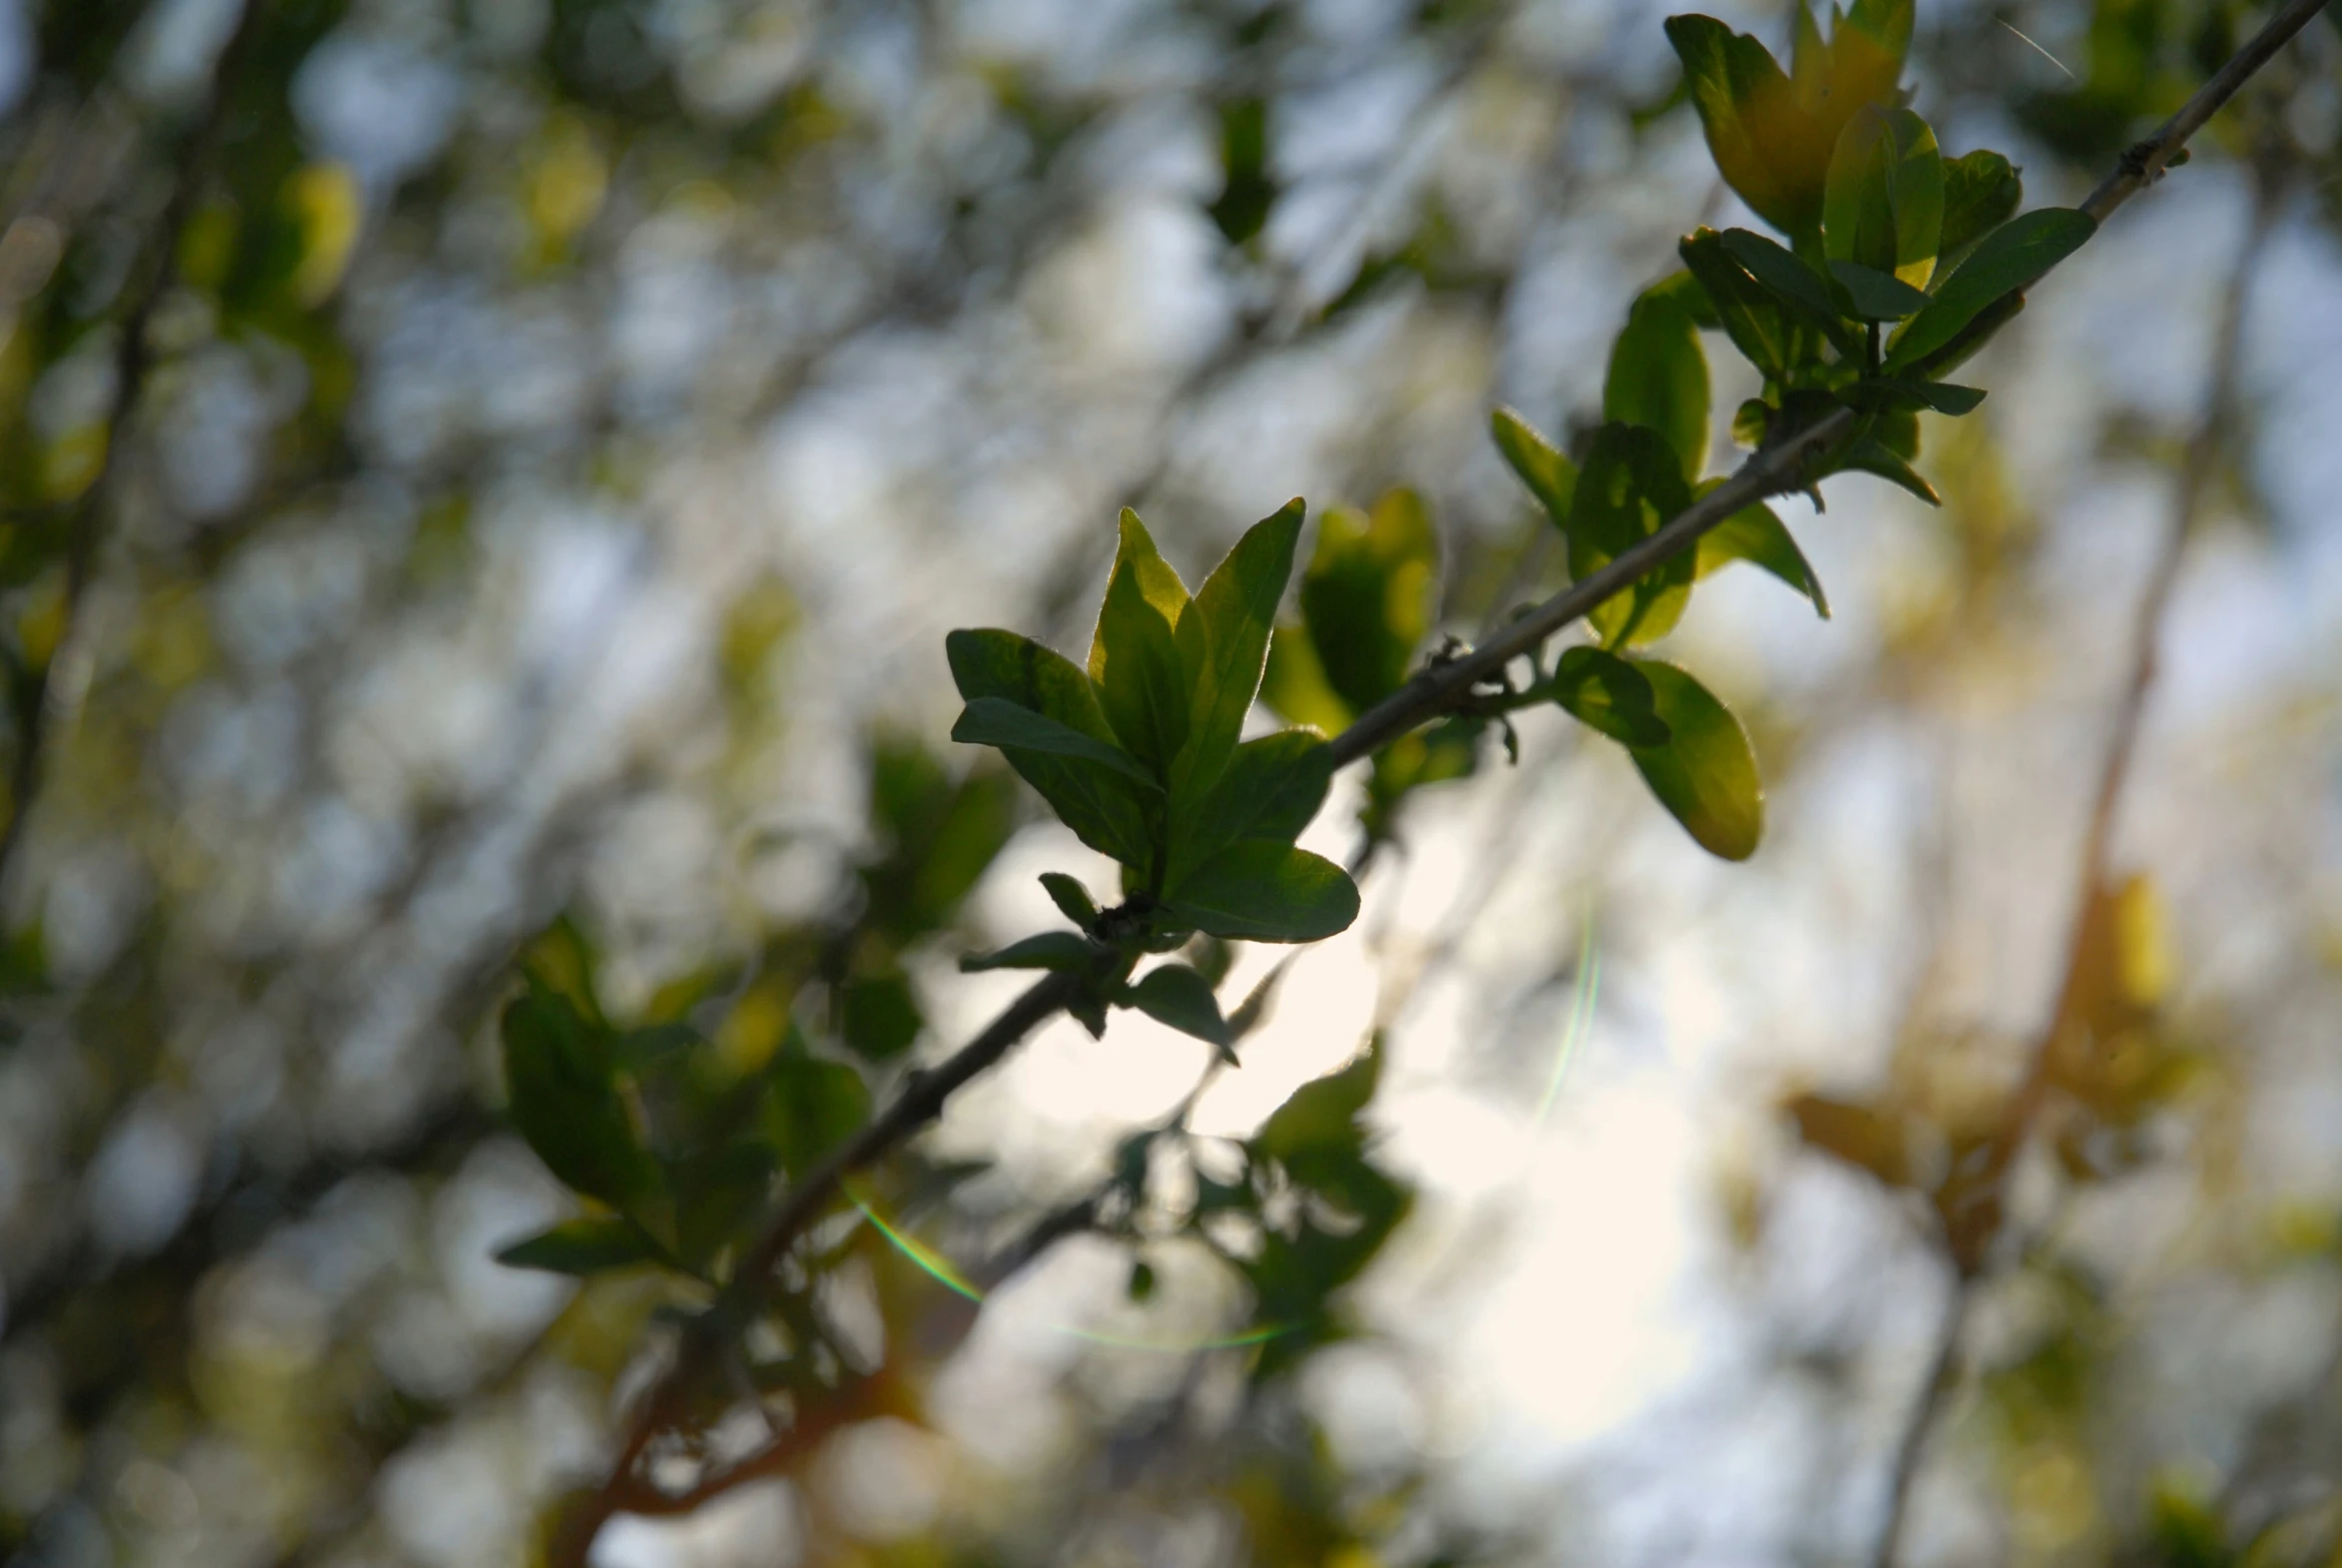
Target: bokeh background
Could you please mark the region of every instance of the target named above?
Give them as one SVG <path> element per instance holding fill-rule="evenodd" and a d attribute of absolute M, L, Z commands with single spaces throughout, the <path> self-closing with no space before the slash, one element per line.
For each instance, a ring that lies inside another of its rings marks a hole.
<path fill-rule="evenodd" d="M 1499 401 L 1564 436 L 1596 419 L 1609 337 L 1694 222 L 1750 222 L 1717 181 L 1646 0 L 15 0 L 0 7 L 0 602 L 15 768 L 0 1021 L 0 1555 L 31 1564 L 472 1565 L 528 1561 L 549 1503 L 605 1465 L 669 1287 L 642 1273 L 575 1284 L 490 1257 L 572 1203 L 503 1123 L 493 1021 L 521 951 L 564 913 L 613 1018 L 689 1017 L 743 1054 L 847 1018 L 873 1084 L 967 1037 L 1014 989 L 954 961 L 1052 922 L 1036 872 L 1108 876 L 1035 802 L 949 743 L 948 627 L 1005 624 L 1081 645 L 1129 502 L 1191 580 L 1255 517 L 1416 489 L 1442 537 L 1441 625 L 1466 638 L 1562 566 L 1485 432 Z M 1770 786 L 1768 841 L 1746 866 L 1711 861 L 1651 802 L 1622 756 L 1553 716 L 1411 804 L 1352 932 L 1302 956 L 1192 1131 L 1232 1139 L 1382 1031 L 1372 1159 L 1415 1194 L 1408 1217 L 1342 1299 L 1352 1332 L 1257 1378 L 1258 1346 L 1213 1342 L 1237 1283 L 1174 1240 L 1138 1245 L 1163 1284 L 1132 1300 L 1133 1239 L 1075 1223 L 1009 1246 L 1109 1175 L 1124 1139 L 1181 1104 L 1208 1050 L 1129 1013 L 1099 1042 L 1061 1020 L 953 1106 L 922 1158 L 957 1175 L 916 1225 L 990 1292 L 926 1338 L 901 1326 L 957 1298 L 917 1269 L 874 1267 L 860 1312 L 909 1393 L 790 1468 L 680 1518 L 618 1520 L 596 1560 L 620 1564 L 1830 1564 L 1871 1562 L 1948 1321 L 1954 1349 L 1913 1460 L 1903 1563 L 2327 1563 L 2342 1529 L 2342 33 L 2316 23 L 2162 185 L 2128 206 L 1963 378 L 1991 390 L 1975 417 L 1926 422 L 1939 511 L 1859 474 L 1781 506 L 1831 591 L 1832 620 L 1754 571 L 1716 578 L 1669 646 L 1748 718 Z M 2229 0 L 1922 0 L 1913 80 L 1949 151 L 1994 145 L 2024 167 L 2028 204 L 2072 203 L 2258 19 Z M 1919 1187 L 1999 1108 L 2056 1015 L 2089 820 L 2154 564 L 2187 526 L 2134 763 L 2112 808 L 2103 1070 L 2062 1079 L 2017 1164 L 2006 1255 L 1959 1287 Z M 904 849 L 884 781 L 958 780 L 980 879 L 930 924 L 869 938 L 870 868 Z M 1343 785 L 1307 843 L 1348 854 L 1357 792 Z M 1786 4 L 1711 5 L 1779 46 Z M 1745 389 L 1715 339 L 1720 425 Z"/>

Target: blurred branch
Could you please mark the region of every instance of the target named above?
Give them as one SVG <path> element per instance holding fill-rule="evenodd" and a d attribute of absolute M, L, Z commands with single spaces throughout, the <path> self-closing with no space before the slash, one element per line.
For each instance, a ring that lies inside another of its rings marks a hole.
<path fill-rule="evenodd" d="M 154 355 L 147 337 L 155 310 L 177 275 L 178 239 L 195 211 L 203 183 L 228 122 L 233 87 L 272 0 L 248 0 L 215 65 L 210 96 L 199 120 L 183 135 L 169 199 L 148 239 L 140 270 L 127 286 L 115 352 L 113 388 L 101 422 L 106 435 L 97 471 L 61 522 L 67 537 L 62 627 L 53 650 L 33 674 L 21 709 L 19 741 L 10 776 L 6 824 L 0 827 L 0 908 L 3 904 L 40 783 L 53 717 L 51 700 L 55 667 L 73 645 L 78 617 L 102 543 L 105 505 L 121 463 L 120 448 Z"/>
<path fill-rule="evenodd" d="M 2080 1026 L 2089 980 L 2090 957 L 2120 804 L 2132 771 L 2146 702 L 2158 668 L 2157 652 L 2165 617 L 2191 537 L 2201 521 L 2204 503 L 2237 422 L 2243 322 L 2252 280 L 2276 217 L 2279 180 L 2272 170 L 2253 168 L 2253 209 L 2247 234 L 2222 294 L 2208 373 L 2206 406 L 2186 446 L 2172 495 L 2171 522 L 2133 616 L 2126 667 L 2080 848 L 2075 911 L 2067 939 L 2067 959 L 2049 1019 L 2034 1041 L 2025 1073 L 1972 1167 L 1956 1172 L 1943 1198 L 1943 1243 L 1955 1272 L 1929 1371 L 1897 1442 L 1886 1514 L 1873 1560 L 1877 1568 L 1892 1568 L 1900 1544 L 1910 1493 L 1941 1410 L 1959 1380 L 1959 1347 L 1977 1282 L 1987 1271 L 1987 1252 L 2002 1230 L 2007 1175 L 2051 1097 L 2057 1049 Z"/>
<path fill-rule="evenodd" d="M 1742 508 L 1773 494 L 1804 488 L 1808 461 L 1854 429 L 1856 414 L 1843 407 L 1753 454 L 1729 479 L 1606 566 L 1513 620 L 1502 633 L 1463 656 L 1436 661 L 1329 743 L 1336 766 L 1356 761 L 1430 720 L 1476 703 L 1475 687 L 1501 678 L 1506 666 L 1675 555 Z M 1054 973 L 1028 989 L 972 1041 L 936 1068 L 913 1074 L 901 1095 L 876 1119 L 796 1184 L 737 1270 L 729 1297 L 760 1288 L 794 1243 L 835 1198 L 843 1178 L 879 1162 L 939 1118 L 951 1093 L 996 1065 L 1032 1030 L 1056 1014 L 1073 997 L 1076 980 Z M 707 1367 L 718 1325 L 731 1320 L 734 1298 L 696 1322 L 673 1365 L 645 1397 L 602 1484 L 578 1504 L 551 1559 L 554 1568 L 582 1568 L 601 1528 L 614 1513 L 639 1510 L 637 1468 L 657 1437 L 681 1414 L 680 1404 Z M 2152 154 L 2126 153 L 2122 170 L 2092 197 L 2092 217 L 2101 220 L 2148 182 L 2146 170 L 2158 170 L 2325 1 L 2294 0 L 2151 139 Z"/>

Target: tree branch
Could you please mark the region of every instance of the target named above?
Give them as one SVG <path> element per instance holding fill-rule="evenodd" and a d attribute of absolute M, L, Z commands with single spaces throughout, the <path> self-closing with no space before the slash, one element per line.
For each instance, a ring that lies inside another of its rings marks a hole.
<path fill-rule="evenodd" d="M 1470 700 L 1472 686 L 1500 676 L 1505 666 L 1674 556 L 1737 511 L 1767 496 L 1801 486 L 1808 461 L 1854 430 L 1856 414 L 1842 407 L 1752 455 L 1722 484 L 1602 568 L 1509 623 L 1498 635 L 1461 657 L 1433 664 L 1329 742 L 1336 766 L 1356 760 Z M 1074 994 L 1076 980 L 1055 973 L 1027 990 L 974 1040 L 935 1069 L 915 1074 L 896 1102 L 796 1185 L 736 1271 L 734 1289 L 758 1289 L 796 1240 L 833 1200 L 843 1178 L 879 1161 L 939 1117 L 950 1094 L 998 1063 L 1025 1035 L 1062 1009 Z M 2101 220 L 2161 171 L 2190 137 L 2324 4 L 2324 0 L 2294 0 L 2153 137 L 2125 155 L 2122 167 L 2089 200 L 2091 217 Z M 579 1504 L 552 1559 L 554 1568 L 582 1568 L 595 1536 L 611 1514 L 639 1505 L 632 1471 L 701 1369 L 709 1341 L 704 1333 L 687 1336 L 676 1362 L 647 1396 L 602 1486 Z"/>

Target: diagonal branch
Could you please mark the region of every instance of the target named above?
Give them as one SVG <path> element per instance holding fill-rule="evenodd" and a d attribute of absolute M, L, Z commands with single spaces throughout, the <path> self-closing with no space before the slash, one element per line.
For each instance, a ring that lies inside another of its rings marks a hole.
<path fill-rule="evenodd" d="M 1414 729 L 1471 701 L 1472 690 L 1652 569 L 1695 545 L 1700 536 L 1749 504 L 1803 485 L 1808 461 L 1852 432 L 1857 415 L 1843 407 L 1755 453 L 1725 482 L 1602 568 L 1512 621 L 1500 634 L 1461 657 L 1435 663 L 1328 743 L 1337 765 L 1358 760 Z M 969 1044 L 935 1068 L 915 1075 L 898 1100 L 796 1185 L 735 1273 L 734 1291 L 759 1289 L 798 1239 L 835 1199 L 844 1178 L 890 1155 L 940 1116 L 951 1093 L 990 1069 L 1072 998 L 1075 981 L 1055 974 L 1028 989 Z M 2100 221 L 2160 173 L 2194 133 L 2323 6 L 2326 0 L 2292 0 L 2158 132 L 2126 154 L 2118 171 L 2093 194 L 2085 210 Z M 553 1568 L 581 1568 L 602 1525 L 635 1498 L 634 1469 L 703 1370 L 710 1337 L 703 1331 L 687 1336 L 677 1360 L 644 1399 L 606 1478 L 567 1521 Z M 2022 302 L 2019 290 L 1986 311 Z"/>

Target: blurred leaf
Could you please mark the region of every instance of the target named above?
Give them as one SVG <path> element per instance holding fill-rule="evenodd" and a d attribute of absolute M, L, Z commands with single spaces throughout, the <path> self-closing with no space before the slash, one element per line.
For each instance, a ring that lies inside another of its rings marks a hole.
<path fill-rule="evenodd" d="M 1144 1303 L 1152 1298 L 1156 1289 L 1157 1277 L 1154 1268 L 1144 1259 L 1135 1259 L 1126 1283 L 1126 1295 L 1134 1302 Z"/>
<path fill-rule="evenodd" d="M 1559 660 L 1554 678 L 1556 702 L 1584 724 L 1629 746 L 1664 745 L 1670 736 L 1666 724 L 1658 716 L 1651 682 L 1632 663 L 1600 649 L 1579 645 L 1566 650 Z"/>
<path fill-rule="evenodd" d="M 2012 217 L 2022 202 L 2022 181 L 2004 156 L 1982 148 L 1944 163 L 1945 208 L 1940 244 L 1939 273 L 1957 265 L 1978 243 Z"/>
<path fill-rule="evenodd" d="M 1748 561 L 1772 574 L 1809 598 L 1820 616 L 1827 619 L 1830 613 L 1826 593 L 1811 565 L 1784 524 L 1767 503 L 1759 502 L 1743 508 L 1701 536 L 1697 546 L 1695 574 L 1702 578 L 1738 559 Z"/>
<path fill-rule="evenodd" d="M 1907 322 L 1891 342 L 1885 365 L 1890 372 L 1917 367 L 1951 343 L 1980 312 L 2004 295 L 2027 288 L 2089 239 L 2097 227 L 2087 215 L 2071 209 L 2039 209 L 2016 218 L 1989 234 L 1938 290 L 1930 306 Z"/>
<path fill-rule="evenodd" d="M 1925 287 L 1934 273 L 1945 218 L 1946 198 L 1943 163 L 1934 132 L 1921 117 L 1907 109 L 1868 107 L 1849 120 L 1838 141 L 1829 170 L 1825 211 L 1825 253 L 1835 263 L 1850 264 L 1899 282 L 1915 293 Z M 1866 284 L 1859 295 L 1894 296 Z M 1898 320 L 1926 303 L 1923 295 L 1917 305 L 1893 313 Z M 1866 308 L 1861 314 L 1887 320 Z M 1851 290 L 1859 287 L 1840 274 Z"/>
<path fill-rule="evenodd" d="M 1511 408 L 1499 407 L 1492 416 L 1492 433 L 1499 452 L 1545 508 L 1555 525 L 1566 533 L 1570 525 L 1578 474 L 1576 464 Z"/>
<path fill-rule="evenodd" d="M 916 1041 L 925 1022 L 908 976 L 897 969 L 848 979 L 837 991 L 840 1031 L 847 1045 L 861 1058 L 874 1062 L 889 1061 L 903 1053 Z"/>
<path fill-rule="evenodd" d="M 1297 593 L 1302 614 L 1325 680 L 1351 712 L 1363 712 L 1393 693 L 1406 679 L 1415 651 L 1430 628 L 1438 546 L 1426 507 L 1413 490 L 1389 490 L 1368 513 L 1336 507 L 1320 515 L 1316 544 Z"/>
<path fill-rule="evenodd" d="M 1569 544 L 1571 576 L 1582 581 L 1686 508 L 1691 499 L 1677 453 L 1658 432 L 1639 426 L 1607 423 L 1597 434 L 1578 485 Z M 1662 563 L 1596 607 L 1587 618 L 1605 646 L 1647 642 L 1672 630 L 1688 601 L 1695 565 L 1690 551 Z"/>
<path fill-rule="evenodd" d="M 859 1130 L 870 1117 L 870 1094 L 860 1075 L 850 1066 L 813 1055 L 795 1032 L 774 1057 L 766 1073 L 764 1129 L 782 1169 L 792 1180 L 802 1178 L 820 1159 Z"/>
<path fill-rule="evenodd" d="M 1223 182 L 1221 193 L 1207 209 L 1213 221 L 1230 244 L 1241 245 L 1260 233 L 1279 190 L 1268 172 L 1268 128 L 1266 103 L 1258 97 L 1245 97 L 1222 104 L 1220 111 Z"/>
<path fill-rule="evenodd" d="M 1050 872 L 1041 874 L 1040 881 L 1061 913 L 1086 932 L 1094 926 L 1100 914 L 1098 906 L 1086 888 L 1075 878 L 1063 873 Z"/>
<path fill-rule="evenodd" d="M 1168 1026 L 1214 1045 L 1229 1060 L 1233 1036 L 1221 1014 L 1209 982 L 1192 969 L 1180 964 L 1165 964 L 1154 969 L 1125 991 L 1120 1000 Z"/>
<path fill-rule="evenodd" d="M 1025 709 L 1104 746 L 1120 751 L 1087 675 L 1061 655 L 1012 631 L 956 630 L 947 637 L 947 650 L 956 684 L 965 700 L 998 699 Z M 1017 745 L 1004 748 L 1004 754 L 1085 844 L 1127 865 L 1146 865 L 1153 855 L 1154 788 L 1131 778 L 1124 767 Z"/>
<path fill-rule="evenodd" d="M 658 1175 L 640 1146 L 633 1119 L 616 1081 L 613 1044 L 608 1032 L 583 1018 L 565 997 L 544 987 L 531 975 L 526 992 L 506 1006 L 501 1022 L 505 1075 L 509 1094 L 508 1117 L 549 1171 L 568 1187 L 622 1208 L 656 1189 Z"/>
<path fill-rule="evenodd" d="M 1101 706 L 1122 745 L 1145 766 L 1144 778 L 1159 781 L 1185 741 L 1188 727 L 1188 682 L 1173 629 L 1189 600 L 1183 584 L 1160 555 L 1137 513 L 1127 507 L 1120 518 L 1120 545 L 1090 653 L 1089 674 L 1099 690 Z"/>
<path fill-rule="evenodd" d="M 1234 843 L 1198 865 L 1167 890 L 1163 907 L 1172 917 L 1201 932 L 1227 939 L 1278 942 L 1314 942 L 1339 933 L 1353 923 L 1358 911 L 1358 893 L 1346 872 L 1320 857 L 1274 841 L 1255 839 Z"/>
<path fill-rule="evenodd" d="M 1656 430 L 1676 453 L 1687 481 L 1697 481 L 1705 467 L 1709 437 L 1710 393 L 1708 366 L 1700 345 L 1697 324 L 1683 307 L 1667 296 L 1648 292 L 1631 307 L 1627 323 L 1614 344 L 1604 387 L 1604 419 Z"/>
<path fill-rule="evenodd" d="M 971 973 L 1006 969 L 1051 970 L 1082 970 L 1096 963 L 1100 954 L 1084 936 L 1070 932 L 1047 932 L 1023 939 L 991 954 L 962 958 L 959 965 L 962 972 Z"/>
<path fill-rule="evenodd" d="M 1330 685 L 1307 628 L 1288 625 L 1275 629 L 1268 653 L 1260 698 L 1271 710 L 1290 724 L 1307 725 L 1331 736 L 1347 726 L 1355 715 Z"/>
<path fill-rule="evenodd" d="M 1382 1065 L 1381 1038 L 1374 1037 L 1357 1057 L 1335 1072 L 1300 1085 L 1265 1122 L 1249 1142 L 1254 1153 L 1289 1166 L 1308 1167 L 1310 1156 L 1362 1148 L 1363 1132 L 1357 1122 L 1375 1095 Z"/>
<path fill-rule="evenodd" d="M 1633 760 L 1653 793 L 1701 846 L 1725 860 L 1745 860 L 1757 849 L 1763 829 L 1763 790 L 1753 751 L 1739 720 L 1697 680 L 1673 664 L 1649 660 L 1632 660 L 1653 686 L 1657 711 L 1671 733 L 1665 745 L 1632 750 Z"/>
<path fill-rule="evenodd" d="M 590 1216 L 570 1220 L 496 1251 L 496 1260 L 511 1266 L 582 1276 L 656 1260 L 657 1252 L 636 1226 L 617 1216 Z"/>
<path fill-rule="evenodd" d="M 1911 1153 L 1902 1124 L 1869 1107 L 1810 1094 L 1797 1096 L 1787 1105 L 1804 1143 L 1864 1172 L 1890 1186 L 1909 1184 L 1913 1175 Z"/>

